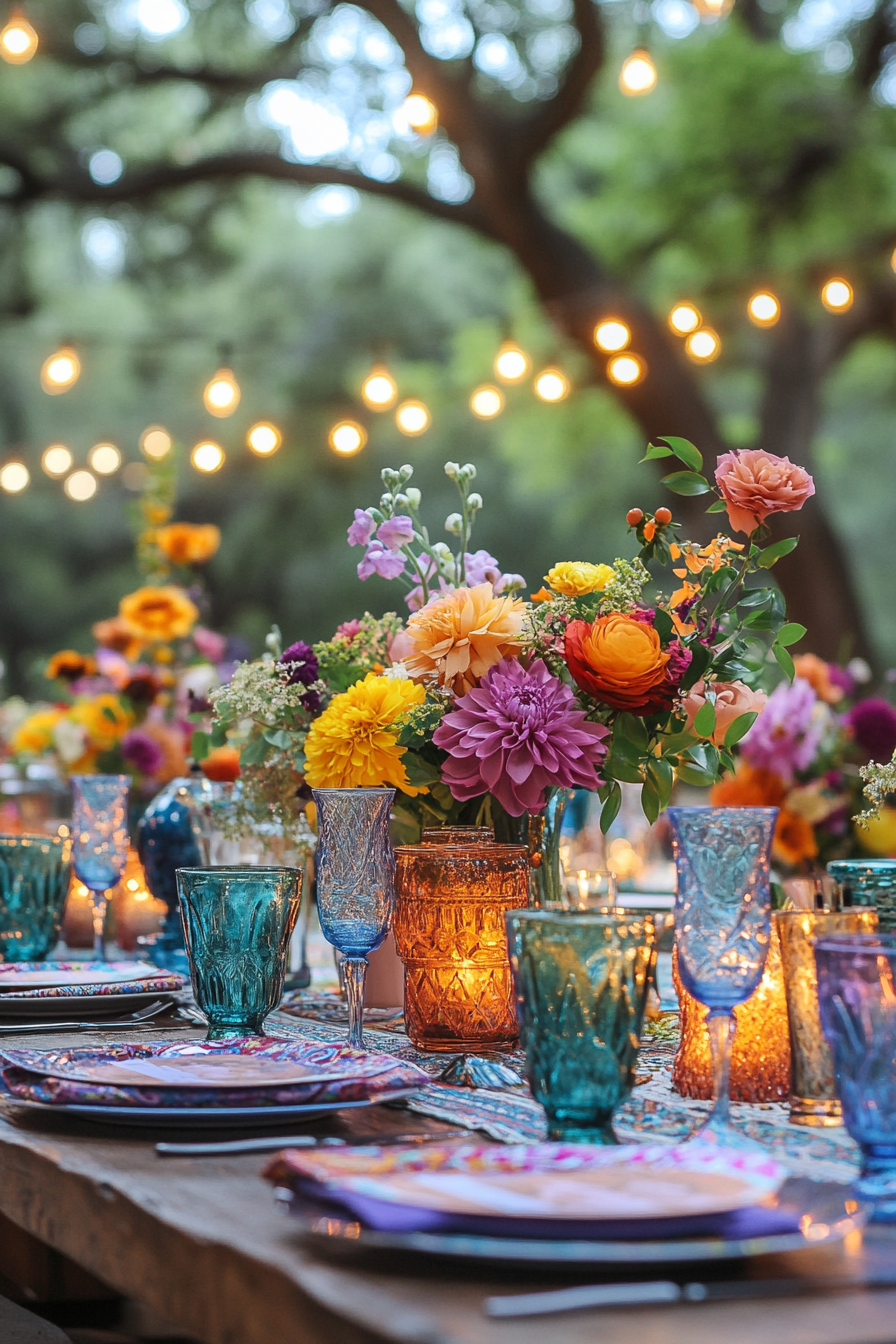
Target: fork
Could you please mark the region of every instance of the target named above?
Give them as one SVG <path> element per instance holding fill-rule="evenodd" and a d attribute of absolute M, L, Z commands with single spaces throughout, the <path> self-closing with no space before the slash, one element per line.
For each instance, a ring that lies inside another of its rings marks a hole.
<path fill-rule="evenodd" d="M 28 1023 L 6 1024 L 0 1025 L 0 1035 L 37 1033 L 42 1032 L 56 1032 L 72 1030 L 99 1030 L 120 1029 L 145 1025 L 161 1026 L 163 1024 L 151 1024 L 149 1020 L 158 1015 L 172 1005 L 166 1000 L 157 1000 L 126 1018 L 117 1020 L 99 1019 L 88 1021 L 39 1021 Z"/>

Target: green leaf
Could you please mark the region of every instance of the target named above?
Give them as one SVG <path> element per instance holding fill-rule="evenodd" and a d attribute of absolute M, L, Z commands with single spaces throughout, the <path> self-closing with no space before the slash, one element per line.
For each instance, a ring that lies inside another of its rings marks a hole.
<path fill-rule="evenodd" d="M 195 761 L 199 762 L 207 758 L 210 751 L 210 741 L 208 733 L 196 730 L 192 735 L 191 744 L 191 755 Z"/>
<path fill-rule="evenodd" d="M 624 782 L 638 784 L 642 782 L 641 768 L 632 761 L 615 753 L 606 759 L 602 767 L 605 774 L 613 778 Z"/>
<path fill-rule="evenodd" d="M 708 482 L 700 475 L 691 471 L 674 472 L 662 478 L 662 483 L 675 493 L 685 496 L 697 496 L 707 493 L 710 489 Z"/>
<path fill-rule="evenodd" d="M 793 681 L 795 674 L 795 669 L 792 657 L 786 650 L 776 643 L 772 645 L 772 652 L 778 663 L 790 681 Z"/>
<path fill-rule="evenodd" d="M 263 735 L 265 740 L 272 746 L 279 750 L 284 751 L 288 749 L 293 743 L 292 736 L 284 729 L 266 730 Z"/>
<path fill-rule="evenodd" d="M 725 512 L 727 506 L 723 500 L 717 500 L 704 511 L 708 514 L 715 514 Z"/>
<path fill-rule="evenodd" d="M 605 794 L 600 820 L 601 833 L 606 834 L 619 812 L 622 802 L 622 793 L 618 783 L 611 781 L 608 787 L 604 790 Z"/>
<path fill-rule="evenodd" d="M 669 757 L 677 756 L 683 751 L 695 745 L 694 734 L 686 731 L 670 735 L 661 739 L 663 755 Z"/>
<path fill-rule="evenodd" d="M 637 716 L 624 712 L 617 715 L 613 729 L 615 742 L 616 734 L 620 733 L 629 742 L 633 744 L 642 753 L 647 751 L 649 744 L 649 737 L 643 721 Z"/>
<path fill-rule="evenodd" d="M 647 770 L 649 779 L 656 790 L 661 810 L 665 809 L 669 802 L 674 784 L 674 772 L 669 762 L 661 758 L 653 757 L 648 763 Z"/>
<path fill-rule="evenodd" d="M 758 567 L 769 569 L 781 558 L 789 554 L 797 547 L 799 538 L 795 537 L 788 537 L 778 541 L 760 551 L 757 560 Z"/>
<path fill-rule="evenodd" d="M 404 767 L 410 784 L 415 788 L 425 787 L 438 782 L 440 778 L 438 767 L 411 751 L 407 751 L 401 758 Z"/>
<path fill-rule="evenodd" d="M 641 792 L 641 804 L 642 810 L 648 822 L 652 825 L 657 821 L 660 811 L 660 799 L 655 785 L 651 778 L 644 783 Z"/>
<path fill-rule="evenodd" d="M 694 728 L 698 735 L 709 739 L 715 730 L 716 722 L 715 705 L 708 701 L 701 706 L 695 717 Z"/>
<path fill-rule="evenodd" d="M 717 775 L 719 758 L 716 750 L 709 742 L 703 742 L 690 749 L 686 754 L 698 768 L 709 773 L 714 780 Z"/>
<path fill-rule="evenodd" d="M 662 643 L 667 643 L 673 638 L 674 628 L 671 617 L 668 612 L 660 608 L 656 608 L 653 624 Z"/>
<path fill-rule="evenodd" d="M 263 763 L 269 751 L 269 745 L 262 735 L 252 739 L 242 751 L 239 762 L 241 767 L 259 765 Z"/>
<path fill-rule="evenodd" d="M 776 590 L 772 588 L 763 587 L 749 589 L 739 600 L 737 605 L 742 608 L 752 609 L 763 606 L 771 600 Z"/>
<path fill-rule="evenodd" d="M 709 665 L 711 658 L 711 651 L 698 640 L 688 646 L 692 655 L 691 661 L 682 680 L 682 689 L 687 690 L 700 680 Z"/>
<path fill-rule="evenodd" d="M 755 711 L 749 711 L 738 716 L 729 726 L 725 734 L 724 745 L 727 749 L 732 747 L 746 735 L 759 713 Z"/>
<path fill-rule="evenodd" d="M 678 779 L 687 784 L 697 787 L 707 787 L 715 782 L 715 776 L 693 765 L 686 764 L 679 767 L 677 771 Z"/>
<path fill-rule="evenodd" d="M 790 622 L 783 625 L 777 634 L 776 641 L 778 645 L 786 647 L 796 643 L 808 632 L 806 627 L 797 622 Z"/>
<path fill-rule="evenodd" d="M 639 461 L 643 462 L 673 456 L 672 449 L 661 445 L 653 445 L 649 445 L 644 457 Z"/>
<path fill-rule="evenodd" d="M 758 631 L 775 629 L 777 625 L 777 619 L 772 612 L 759 609 L 751 612 L 744 618 L 743 624 L 745 628 Z"/>
<path fill-rule="evenodd" d="M 703 465 L 703 459 L 701 454 L 694 444 L 684 438 L 678 437 L 663 436 L 663 442 L 669 445 L 675 455 L 693 472 L 701 472 Z"/>

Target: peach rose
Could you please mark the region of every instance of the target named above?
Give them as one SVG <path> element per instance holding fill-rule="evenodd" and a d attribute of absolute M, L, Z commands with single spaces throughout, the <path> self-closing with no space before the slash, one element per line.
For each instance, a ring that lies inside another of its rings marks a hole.
<path fill-rule="evenodd" d="M 711 739 L 715 745 L 722 746 L 728 729 L 740 715 L 750 712 L 762 713 L 768 698 L 764 692 L 752 690 L 739 680 L 729 683 L 713 682 L 710 688 L 715 692 L 716 725 Z M 699 711 L 707 701 L 705 680 L 701 679 L 692 687 L 683 703 L 687 716 L 687 730 L 693 731 L 694 721 Z"/>
<path fill-rule="evenodd" d="M 595 619 L 593 624 L 579 620 L 570 622 L 565 633 L 565 654 L 568 667 L 577 684 L 596 699 L 614 708 L 634 713 L 649 711 L 662 696 L 659 689 L 665 681 L 670 654 L 662 649 L 658 633 L 651 625 L 620 612 Z"/>
<path fill-rule="evenodd" d="M 434 680 L 462 696 L 475 687 L 490 668 L 506 657 L 517 657 L 526 604 L 517 599 L 495 596 L 491 582 L 485 582 L 471 588 L 461 587 L 431 602 L 410 617 L 406 629 L 394 637 L 391 648 L 392 663 L 402 662 L 413 680 Z"/>
<path fill-rule="evenodd" d="M 771 514 L 798 511 L 815 492 L 814 482 L 808 471 L 784 458 L 760 450 L 744 449 L 725 453 L 719 457 L 715 472 L 715 479 L 724 499 L 730 524 L 734 530 L 748 535 Z"/>

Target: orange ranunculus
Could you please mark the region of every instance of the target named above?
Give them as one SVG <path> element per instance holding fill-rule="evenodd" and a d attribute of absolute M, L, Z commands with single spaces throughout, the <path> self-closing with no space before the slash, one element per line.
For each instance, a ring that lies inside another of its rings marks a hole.
<path fill-rule="evenodd" d="M 165 642 L 188 635 L 199 618 L 199 610 L 183 590 L 172 585 L 162 587 L 146 586 L 123 598 L 120 603 L 120 616 L 133 636 L 149 643 Z"/>
<path fill-rule="evenodd" d="M 62 679 L 68 681 L 75 681 L 85 676 L 94 676 L 97 672 L 97 665 L 95 659 L 89 655 L 84 655 L 70 649 L 66 649 L 55 654 L 50 660 L 45 671 L 45 675 L 49 680 Z"/>
<path fill-rule="evenodd" d="M 579 620 L 570 622 L 565 633 L 565 654 L 568 667 L 577 684 L 596 699 L 614 708 L 634 713 L 655 712 L 668 706 L 670 696 L 659 691 L 666 681 L 666 670 L 670 655 L 662 649 L 658 633 L 652 626 L 623 613 L 613 613 L 589 623 Z"/>
<path fill-rule="evenodd" d="M 710 804 L 715 807 L 778 807 L 783 802 L 786 792 L 785 784 L 776 772 L 763 768 L 755 768 L 741 761 L 735 775 L 728 775 L 712 787 L 709 794 Z"/>
<path fill-rule="evenodd" d="M 491 582 L 485 582 L 471 588 L 461 587 L 428 604 L 410 617 L 406 629 L 395 636 L 391 648 L 392 663 L 401 661 L 415 681 L 434 680 L 462 695 L 474 688 L 490 669 L 504 658 L 517 656 L 525 608 L 523 601 L 506 596 L 495 596 Z"/>
<path fill-rule="evenodd" d="M 139 658 L 143 647 L 142 641 L 134 636 L 130 627 L 118 616 L 95 623 L 92 628 L 93 637 L 101 647 L 113 650 L 132 662 Z"/>
<path fill-rule="evenodd" d="M 185 523 L 174 523 L 158 529 L 155 534 L 155 542 L 164 555 L 171 563 L 179 565 L 199 565 L 207 563 L 216 553 L 220 545 L 221 536 L 220 529 L 212 524 L 204 525 Z"/>
<path fill-rule="evenodd" d="M 844 690 L 831 680 L 829 663 L 812 653 L 805 653 L 794 657 L 795 676 L 809 682 L 819 699 L 828 704 L 835 704 L 843 698 Z"/>
<path fill-rule="evenodd" d="M 783 807 L 778 815 L 773 842 L 773 855 L 778 861 L 793 867 L 797 867 L 806 860 L 817 858 L 818 846 L 812 825 L 806 818 Z"/>
<path fill-rule="evenodd" d="M 239 751 L 227 744 L 211 750 L 209 754 L 200 764 L 204 775 L 210 780 L 217 782 L 232 782 L 240 777 Z"/>

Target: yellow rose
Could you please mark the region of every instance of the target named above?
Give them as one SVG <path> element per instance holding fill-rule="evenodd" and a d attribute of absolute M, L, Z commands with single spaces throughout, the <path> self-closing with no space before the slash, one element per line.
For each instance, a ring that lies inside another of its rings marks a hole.
<path fill-rule="evenodd" d="M 577 597 L 604 590 L 609 582 L 614 578 L 615 572 L 611 566 L 604 564 L 594 564 L 583 561 L 561 562 L 553 566 L 545 577 L 545 581 L 554 592 L 570 597 Z"/>

